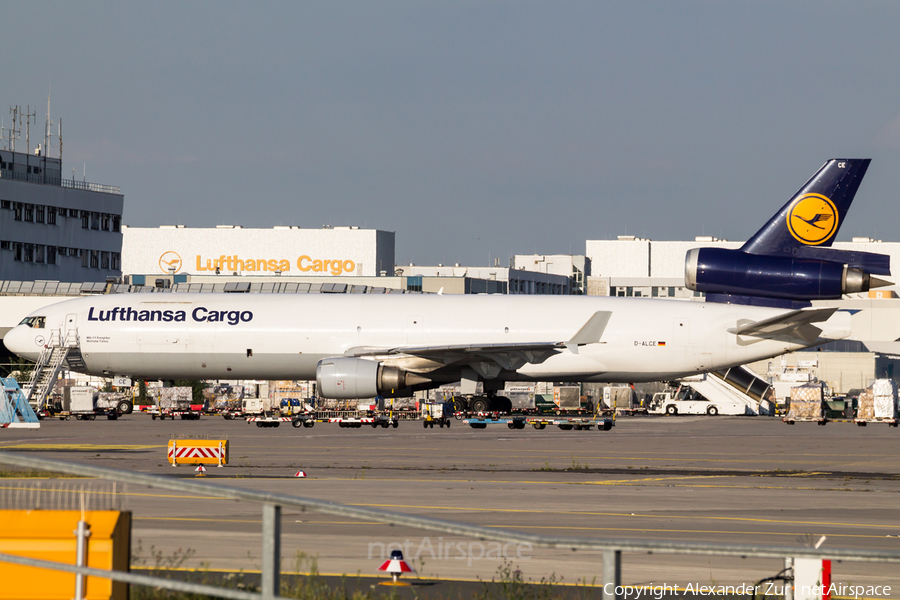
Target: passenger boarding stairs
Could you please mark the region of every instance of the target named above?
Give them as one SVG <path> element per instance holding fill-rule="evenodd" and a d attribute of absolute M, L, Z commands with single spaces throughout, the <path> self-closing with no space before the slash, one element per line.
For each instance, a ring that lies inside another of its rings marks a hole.
<path fill-rule="evenodd" d="M 755 375 L 751 370 L 743 366 L 739 366 L 724 370 L 681 379 L 679 381 L 688 385 L 711 402 L 732 402 L 744 404 L 748 414 L 759 415 L 769 415 L 774 414 L 774 405 L 769 399 L 771 394 L 769 383 Z"/>
<path fill-rule="evenodd" d="M 42 410 L 55 385 L 60 371 L 70 358 L 70 363 L 80 361 L 83 366 L 83 361 L 78 345 L 78 334 L 77 329 L 67 330 L 64 338 L 61 330 L 53 330 L 38 359 L 32 372 L 31 378 L 24 391 L 28 403 L 38 412 Z"/>

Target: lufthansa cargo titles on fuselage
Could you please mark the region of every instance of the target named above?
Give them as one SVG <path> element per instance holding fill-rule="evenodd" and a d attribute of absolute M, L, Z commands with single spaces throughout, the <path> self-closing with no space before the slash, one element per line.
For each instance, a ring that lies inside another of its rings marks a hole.
<path fill-rule="evenodd" d="M 215 310 L 200 306 L 188 312 L 184 310 L 165 310 L 159 309 L 151 310 L 143 309 L 139 310 L 129 307 L 116 307 L 105 310 L 89 307 L 88 321 L 163 322 L 186 322 L 189 313 L 192 321 L 197 322 L 217 323 L 221 322 L 233 326 L 243 322 L 250 322 L 253 318 L 253 313 L 249 311 L 227 310 Z"/>

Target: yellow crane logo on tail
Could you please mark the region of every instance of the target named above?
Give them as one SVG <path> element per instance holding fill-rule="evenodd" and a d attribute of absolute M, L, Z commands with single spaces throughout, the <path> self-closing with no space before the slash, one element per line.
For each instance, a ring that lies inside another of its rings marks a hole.
<path fill-rule="evenodd" d="M 819 245 L 829 240 L 837 230 L 839 219 L 837 209 L 831 200 L 824 195 L 812 193 L 805 195 L 798 199 L 788 211 L 787 216 L 787 226 L 792 236 L 803 244 L 810 245 Z"/>

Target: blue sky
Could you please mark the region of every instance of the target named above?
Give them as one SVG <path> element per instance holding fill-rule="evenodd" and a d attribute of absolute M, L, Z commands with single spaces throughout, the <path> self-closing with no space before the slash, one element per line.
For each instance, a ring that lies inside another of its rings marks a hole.
<path fill-rule="evenodd" d="M 874 160 L 838 239 L 862 235 L 898 242 L 900 170 L 900 2 L 870 2 L 468 2 L 305 3 L 169 2 L 30 2 L 7 16 L 0 116 L 9 127 L 8 104 L 37 105 L 38 131 L 42 131 L 48 87 L 52 86 L 52 117 L 63 117 L 64 171 L 95 182 L 120 185 L 126 197 L 125 222 L 131 226 L 240 224 L 246 227 L 352 225 L 396 231 L 397 262 L 483 264 L 519 253 L 583 253 L 585 239 L 610 239 L 625 233 L 661 240 L 686 239 L 705 234 L 741 241 L 754 233 L 829 157 L 870 157 Z"/>

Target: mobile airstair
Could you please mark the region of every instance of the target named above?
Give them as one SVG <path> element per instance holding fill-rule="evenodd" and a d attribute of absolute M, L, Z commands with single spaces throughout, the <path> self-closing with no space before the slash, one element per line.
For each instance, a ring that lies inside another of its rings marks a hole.
<path fill-rule="evenodd" d="M 27 401 L 15 378 L 0 378 L 2 382 L 2 397 L 0 397 L 0 428 L 40 428 L 39 420 L 36 414 Z"/>
<path fill-rule="evenodd" d="M 40 412 L 45 406 L 47 399 L 50 395 L 57 380 L 60 371 L 66 364 L 67 360 L 83 363 L 78 346 L 78 340 L 77 329 L 67 331 L 64 337 L 61 330 L 52 331 L 48 343 L 44 346 L 32 372 L 30 380 L 24 389 L 25 398 L 34 410 Z"/>

